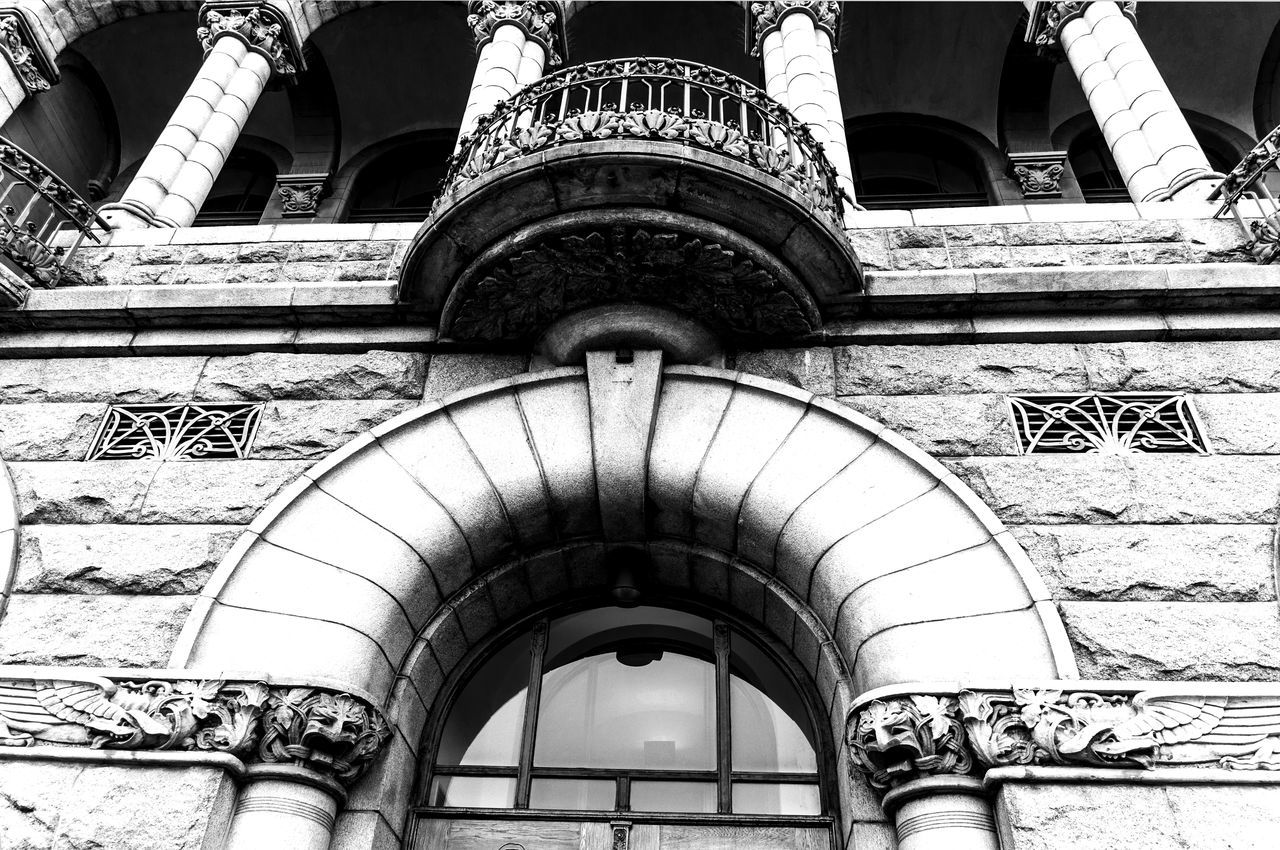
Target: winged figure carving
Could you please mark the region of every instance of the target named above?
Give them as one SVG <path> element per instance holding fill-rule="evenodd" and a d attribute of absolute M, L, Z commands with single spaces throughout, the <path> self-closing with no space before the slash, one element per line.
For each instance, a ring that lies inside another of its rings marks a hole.
<path fill-rule="evenodd" d="M 116 684 L 104 678 L 86 676 L 53 680 L 0 679 L 0 746 L 30 746 L 38 741 L 71 744 L 89 744 L 95 747 L 122 747 L 154 745 L 171 737 L 171 725 L 147 713 L 147 698 L 120 690 Z"/>
<path fill-rule="evenodd" d="M 1133 717 L 1117 722 L 1088 723 L 1058 741 L 1058 752 L 1068 757 L 1090 751 L 1102 759 L 1131 759 L 1169 765 L 1215 763 L 1223 767 L 1280 770 L 1280 697 L 1175 696 L 1139 693 L 1132 700 Z"/>

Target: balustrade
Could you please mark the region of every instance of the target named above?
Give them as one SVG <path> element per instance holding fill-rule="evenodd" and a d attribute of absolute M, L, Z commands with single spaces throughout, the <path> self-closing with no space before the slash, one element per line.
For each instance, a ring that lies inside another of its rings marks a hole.
<path fill-rule="evenodd" d="M 1265 136 L 1222 181 L 1209 199 L 1221 199 L 1222 205 L 1214 216 L 1220 217 L 1228 211 L 1232 213 L 1247 240 L 1250 252 L 1259 263 L 1270 264 L 1280 256 L 1280 204 L 1267 186 L 1265 180 L 1267 173 L 1273 171 L 1280 156 L 1280 126 Z M 1242 206 L 1254 208 L 1246 211 Z"/>

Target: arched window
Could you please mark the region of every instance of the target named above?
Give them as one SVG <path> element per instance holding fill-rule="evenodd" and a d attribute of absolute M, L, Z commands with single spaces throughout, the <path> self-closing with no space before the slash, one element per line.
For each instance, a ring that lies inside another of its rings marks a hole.
<path fill-rule="evenodd" d="M 267 155 L 252 150 L 237 148 L 228 157 L 211 190 L 194 221 L 194 226 L 245 225 L 257 224 L 271 195 L 276 179 L 276 166 Z"/>
<path fill-rule="evenodd" d="M 824 812 L 814 727 L 807 705 L 788 673 L 740 629 L 683 611 L 653 607 L 594 609 L 543 621 L 497 650 L 461 687 L 443 722 L 426 800 L 427 807 L 782 815 L 820 815 Z"/>
<path fill-rule="evenodd" d="M 349 221 L 365 222 L 423 220 L 429 214 L 431 204 L 447 171 L 448 161 L 453 149 L 455 134 L 451 132 L 438 138 L 405 144 L 383 154 L 365 165 L 356 179 L 347 216 Z"/>
<path fill-rule="evenodd" d="M 869 209 L 919 208 L 987 205 L 989 201 L 985 184 L 973 153 L 961 143 L 947 135 L 919 127 L 871 127 L 848 133 L 848 142 L 854 175 L 855 191 L 858 203 Z"/>
<path fill-rule="evenodd" d="M 1072 143 L 1068 152 L 1073 172 L 1087 203 L 1107 203 L 1128 202 L 1130 198 L 1125 182 L 1116 165 L 1105 139 L 1099 131 L 1095 130 L 1083 134 Z"/>

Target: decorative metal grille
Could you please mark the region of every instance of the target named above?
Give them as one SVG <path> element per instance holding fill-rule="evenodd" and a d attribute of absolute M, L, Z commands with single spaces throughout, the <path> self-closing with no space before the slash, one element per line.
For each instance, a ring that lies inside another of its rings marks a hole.
<path fill-rule="evenodd" d="M 1189 398 L 1181 394 L 1153 393 L 1119 393 L 1115 394 L 1051 395 L 1027 395 L 1007 398 L 1020 453 L 1084 453 L 1123 454 L 1157 452 L 1190 452 L 1209 454 L 1209 449 Z"/>
<path fill-rule="evenodd" d="M 133 404 L 111 405 L 104 416 L 88 452 L 85 460 L 151 458 L 164 460 L 243 459 L 247 456 L 260 421 L 263 405 L 259 403 L 182 403 L 178 404 Z"/>

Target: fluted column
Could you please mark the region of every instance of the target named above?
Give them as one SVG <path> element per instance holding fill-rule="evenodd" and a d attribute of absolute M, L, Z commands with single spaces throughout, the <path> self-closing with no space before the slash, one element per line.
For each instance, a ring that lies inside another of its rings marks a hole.
<path fill-rule="evenodd" d="M 467 104 L 460 125 L 459 140 L 473 132 L 478 118 L 491 112 L 497 104 L 513 96 L 518 90 L 542 77 L 548 67 L 559 64 L 561 60 L 555 49 L 558 17 L 554 4 L 547 2 L 516 2 L 512 0 L 472 0 L 468 20 L 476 38 L 478 58 Z"/>
<path fill-rule="evenodd" d="M 1060 50 L 1072 67 L 1134 202 L 1166 200 L 1177 195 L 1207 195 L 1211 190 L 1215 173 L 1140 38 L 1133 23 L 1135 3 L 1101 0 L 1027 3 L 1031 18 L 1027 37 L 1044 48 Z"/>
<path fill-rule="evenodd" d="M 103 208 L 103 215 L 116 229 L 155 226 L 182 227 L 191 225 L 235 145 L 252 109 L 273 74 L 294 74 L 294 50 L 286 43 L 285 26 L 269 6 L 206 11 L 197 35 L 205 49 L 205 58 L 196 77 L 120 200 Z"/>
<path fill-rule="evenodd" d="M 827 0 L 772 0 L 751 4 L 755 35 L 754 53 L 762 59 L 766 94 L 786 106 L 800 120 L 808 125 L 815 139 L 822 144 L 825 156 L 837 173 L 837 180 L 852 201 L 854 197 L 852 173 L 833 60 L 841 4 Z"/>

